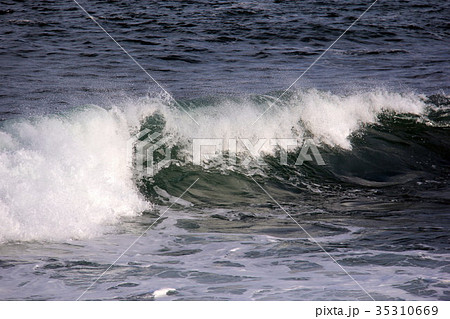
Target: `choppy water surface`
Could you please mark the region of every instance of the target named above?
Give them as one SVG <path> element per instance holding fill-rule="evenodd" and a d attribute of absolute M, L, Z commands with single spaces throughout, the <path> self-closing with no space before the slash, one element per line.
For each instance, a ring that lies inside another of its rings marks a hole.
<path fill-rule="evenodd" d="M 364 300 L 371 298 L 303 231 L 307 232 L 376 300 L 450 300 L 449 209 L 450 144 L 448 83 L 448 4 L 444 1 L 379 1 L 283 98 L 254 125 L 250 125 L 371 3 L 367 2 L 275 1 L 79 1 L 84 7 L 170 92 L 198 123 L 160 92 L 153 82 L 72 2 L 0 1 L 0 57 L 2 81 L 0 98 L 0 300 L 75 300 L 151 225 L 156 222 L 81 299 L 120 300 Z M 326 165 L 311 160 L 295 166 L 301 148 L 288 150 L 286 166 L 279 161 L 284 151 L 274 145 L 264 144 L 259 162 L 238 151 L 236 164 L 223 165 L 213 157 L 193 166 L 190 152 L 195 138 L 234 139 L 292 139 L 302 143 L 313 140 Z M 130 163 L 129 140 L 144 128 L 167 140 L 164 149 L 170 149 L 172 164 L 145 177 Z M 260 188 L 262 187 L 282 206 L 283 210 Z M 180 201 L 174 201 L 197 180 Z"/>

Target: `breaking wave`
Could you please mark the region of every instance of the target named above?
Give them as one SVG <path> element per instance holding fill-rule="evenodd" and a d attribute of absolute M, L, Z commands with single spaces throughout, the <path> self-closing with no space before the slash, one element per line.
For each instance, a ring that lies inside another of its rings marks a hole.
<path fill-rule="evenodd" d="M 257 121 L 258 116 L 276 100 L 273 96 L 265 95 L 242 97 L 215 97 L 181 101 L 183 109 L 162 98 L 147 98 L 130 101 L 105 109 L 95 106 L 80 107 L 69 113 L 3 122 L 0 131 L 0 241 L 59 240 L 97 236 L 124 217 L 140 214 L 161 198 L 181 195 L 183 189 L 171 182 L 174 176 L 196 175 L 207 180 L 193 198 L 196 204 L 207 202 L 211 192 L 230 192 L 229 205 L 241 193 L 236 186 L 239 181 L 247 181 L 249 173 L 268 180 L 276 180 L 280 188 L 293 187 L 311 189 L 311 185 L 352 185 L 356 187 L 382 187 L 407 183 L 431 175 L 437 178 L 448 175 L 449 123 L 448 98 L 442 95 L 427 97 L 412 93 L 398 93 L 380 90 L 342 95 L 311 89 L 294 93 L 275 104 Z M 194 138 L 222 139 L 226 140 L 295 139 L 300 145 L 307 140 L 313 141 L 322 155 L 325 165 L 309 162 L 299 167 L 294 165 L 299 149 L 288 150 L 287 165 L 279 164 L 280 145 L 266 143 L 259 148 L 266 166 L 243 170 L 236 165 L 224 167 L 193 165 L 190 155 Z M 131 160 L 130 143 L 134 136 L 144 129 L 166 138 L 173 160 L 168 167 L 163 168 L 153 177 L 137 176 Z"/>

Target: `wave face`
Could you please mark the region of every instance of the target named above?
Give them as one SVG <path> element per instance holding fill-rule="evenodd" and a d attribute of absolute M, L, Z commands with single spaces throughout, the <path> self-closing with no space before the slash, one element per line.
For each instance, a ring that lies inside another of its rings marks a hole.
<path fill-rule="evenodd" d="M 253 125 L 254 120 L 275 100 L 270 96 L 255 96 L 246 98 L 208 99 L 184 102 L 185 106 L 200 125 L 195 124 L 187 115 L 180 111 L 175 118 L 170 114 L 158 112 L 146 118 L 142 126 L 167 138 L 172 158 L 169 166 L 156 170 L 155 176 L 139 178 L 138 184 L 143 194 L 154 202 L 165 201 L 158 190 L 162 188 L 171 194 L 180 194 L 190 185 L 193 176 L 200 177 L 199 186 L 202 190 L 193 195 L 187 195 L 188 200 L 198 205 L 225 206 L 256 204 L 265 201 L 264 194 L 259 198 L 260 191 L 250 177 L 257 178 L 281 198 L 285 195 L 286 202 L 304 203 L 308 201 L 315 206 L 323 206 L 323 201 L 333 198 L 338 202 L 343 194 L 364 200 L 382 192 L 391 195 L 388 201 L 395 197 L 404 197 L 404 192 L 422 199 L 427 198 L 426 191 L 441 191 L 446 188 L 449 171 L 449 131 L 448 98 L 441 96 L 427 97 L 411 93 L 396 93 L 382 90 L 339 95 L 312 89 L 294 93 L 272 108 Z M 229 141 L 238 141 L 235 151 L 237 155 L 236 162 L 227 160 L 227 154 L 203 156 L 201 165 L 193 165 L 193 139 L 206 138 L 222 140 L 224 145 Z M 313 156 L 299 165 L 297 161 L 304 145 L 309 141 L 316 145 L 325 165 L 320 165 L 319 160 Z M 283 145 L 268 142 L 272 139 L 291 139 L 297 141 L 298 148 L 283 149 Z M 255 157 L 239 142 L 245 139 L 258 146 L 258 151 Z M 443 200 L 445 192 L 434 195 Z M 286 157 L 286 163 L 281 162 L 282 155 Z M 265 139 L 267 143 L 257 144 Z"/>
<path fill-rule="evenodd" d="M 297 91 L 274 106 L 252 126 L 253 121 L 275 100 L 272 96 L 219 97 L 182 101 L 182 105 L 196 121 L 198 125 L 184 112 L 161 98 L 151 98 L 131 101 L 107 110 L 93 106 L 82 107 L 69 114 L 40 117 L 32 120 L 8 121 L 3 123 L 0 133 L 0 178 L 7 183 L 0 184 L 0 241 L 29 240 L 62 240 L 95 236 L 105 231 L 105 226 L 118 222 L 123 217 L 136 215 L 150 208 L 152 203 L 166 203 L 183 192 L 191 182 L 192 177 L 199 177 L 198 190 L 186 195 L 187 204 L 215 206 L 249 204 L 263 200 L 250 192 L 255 186 L 250 176 L 257 178 L 278 195 L 293 196 L 298 203 L 316 199 L 322 201 L 324 196 L 339 197 L 346 189 L 366 194 L 368 190 L 394 187 L 393 194 L 404 190 L 405 185 L 446 184 L 449 168 L 449 128 L 448 98 L 441 96 L 424 97 L 413 93 L 395 93 L 381 90 L 341 95 L 315 90 Z M 259 150 L 260 159 L 250 158 L 243 147 L 237 149 L 237 163 L 228 165 L 217 164 L 214 157 L 203 159 L 202 165 L 192 165 L 192 140 L 199 138 L 231 140 L 294 139 L 300 144 L 313 140 L 326 165 L 319 165 L 312 160 L 300 165 L 293 165 L 301 148 L 287 150 L 287 164 L 281 164 L 279 160 L 283 148 L 278 145 L 264 144 Z M 158 170 L 154 176 L 143 176 L 131 165 L 133 154 L 129 152 L 130 141 L 136 133 L 145 129 L 164 138 L 172 156 L 171 164 Z"/>

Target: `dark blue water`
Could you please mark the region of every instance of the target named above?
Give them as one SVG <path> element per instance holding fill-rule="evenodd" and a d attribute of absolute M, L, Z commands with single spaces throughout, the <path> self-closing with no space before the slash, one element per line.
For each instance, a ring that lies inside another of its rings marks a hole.
<path fill-rule="evenodd" d="M 0 1 L 0 282 L 0 300 L 73 300 L 85 293 L 81 299 L 172 300 L 446 300 L 450 298 L 449 212 L 450 176 L 449 24 L 450 4 L 446 1 L 379 1 L 323 55 L 275 106 L 270 106 L 373 2 L 363 1 L 78 1 L 81 6 L 178 102 L 174 102 L 74 1 Z M 293 139 L 301 143 L 311 140 L 316 144 L 325 165 L 312 160 L 296 166 L 300 148 L 288 150 L 286 166 L 278 162 L 283 150 L 266 144 L 257 160 L 249 158 L 245 151 L 238 152 L 237 163 L 224 165 L 213 156 L 195 166 L 191 152 L 195 138 L 235 139 Z M 143 176 L 137 169 L 136 154 L 127 153 L 130 138 L 144 128 L 164 138 L 173 162 L 150 176 Z M 158 221 L 87 292 L 87 288 L 154 222 Z M 357 282 L 339 267 L 321 248 L 325 249 Z M 270 110 L 253 123 L 269 106 Z"/>
<path fill-rule="evenodd" d="M 275 90 L 284 90 L 370 5 L 370 1 L 84 1 L 80 2 L 117 41 L 176 98 L 193 97 L 223 93 L 264 93 Z M 9 112 L 24 113 L 35 109 L 53 110 L 90 102 L 100 103 L 121 94 L 141 96 L 159 89 L 73 1 L 2 1 L 0 15 L 0 57 L 2 82 L 0 90 L 2 118 Z M 298 86 L 339 90 L 370 86 L 387 86 L 399 90 L 412 89 L 425 94 L 447 92 L 449 85 L 448 77 L 449 39 L 448 25 L 449 5 L 447 1 L 378 1 L 361 20 L 353 26 L 299 82 Z"/>

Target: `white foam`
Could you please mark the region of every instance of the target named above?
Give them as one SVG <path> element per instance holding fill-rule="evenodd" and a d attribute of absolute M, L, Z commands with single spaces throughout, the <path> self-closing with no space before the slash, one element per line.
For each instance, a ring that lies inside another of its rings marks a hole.
<path fill-rule="evenodd" d="M 155 299 L 161 298 L 166 296 L 171 293 L 175 293 L 176 291 L 176 289 L 174 288 L 162 288 L 157 290 L 152 293 Z"/>
<path fill-rule="evenodd" d="M 56 240 L 87 237 L 101 234 L 104 225 L 114 223 L 122 216 L 133 215 L 147 208 L 148 204 L 141 198 L 132 180 L 132 170 L 127 166 L 126 151 L 126 142 L 130 135 L 127 121 L 123 113 L 116 110 L 107 111 L 100 108 L 90 108 L 65 117 L 45 117 L 32 121 L 24 121 L 6 124 L 0 135 L 0 221 L 0 241 L 17 240 Z"/>
<path fill-rule="evenodd" d="M 403 95 L 396 93 L 391 93 L 384 91 L 378 91 L 367 93 L 363 93 L 342 97 L 328 93 L 313 90 L 304 96 L 300 103 L 295 103 L 298 110 L 298 114 L 305 126 L 313 135 L 315 139 L 331 146 L 337 146 L 347 149 L 351 149 L 351 144 L 349 138 L 351 134 L 361 128 L 361 125 L 375 123 L 379 114 L 384 111 L 391 111 L 397 113 L 405 113 L 422 114 L 425 108 L 425 105 L 418 95 L 411 94 Z"/>
<path fill-rule="evenodd" d="M 408 94 L 393 93 L 381 90 L 344 96 L 337 95 L 312 89 L 307 91 L 295 94 L 288 102 L 281 105 L 275 105 L 253 125 L 253 123 L 269 104 L 263 107 L 249 100 L 243 102 L 225 101 L 214 107 L 200 108 L 194 109 L 191 113 L 200 126 L 194 123 L 187 115 L 180 111 L 174 116 L 165 114 L 167 122 L 166 131 L 171 134 L 187 141 L 192 138 L 247 139 L 255 141 L 259 139 L 276 139 L 293 138 L 303 142 L 305 131 L 311 132 L 316 142 L 351 150 L 350 136 L 364 124 L 375 123 L 379 114 L 384 111 L 390 111 L 398 113 L 405 113 L 422 114 L 425 109 L 425 104 L 420 96 L 412 93 Z M 261 150 L 265 152 L 272 152 L 275 148 L 267 142 Z"/>

